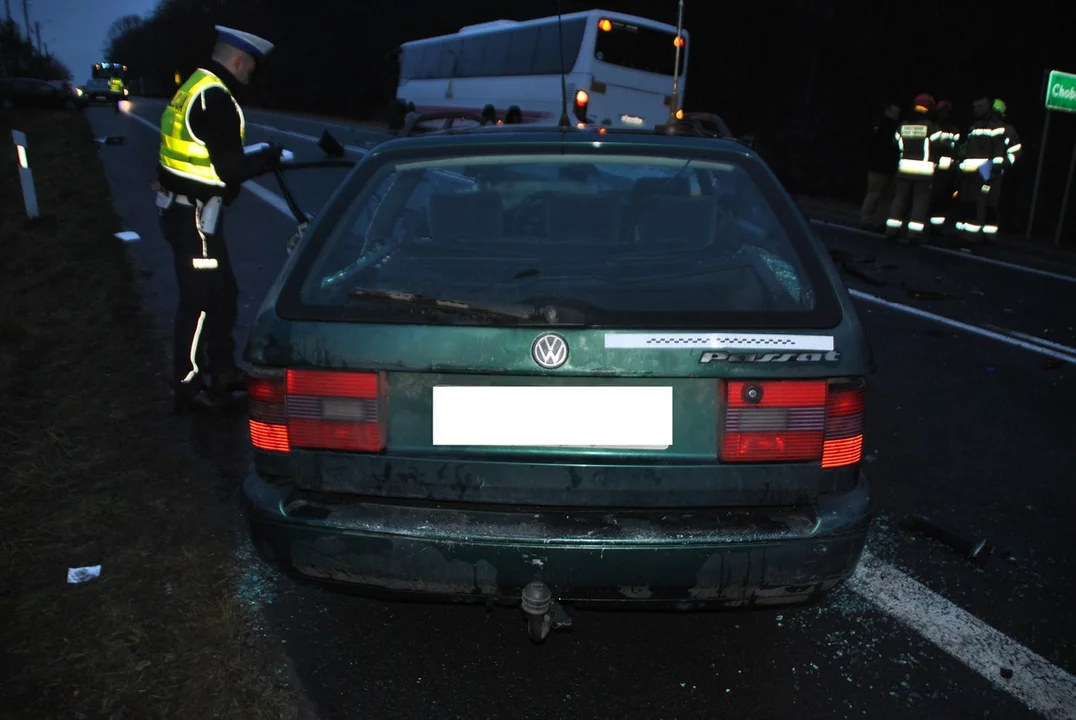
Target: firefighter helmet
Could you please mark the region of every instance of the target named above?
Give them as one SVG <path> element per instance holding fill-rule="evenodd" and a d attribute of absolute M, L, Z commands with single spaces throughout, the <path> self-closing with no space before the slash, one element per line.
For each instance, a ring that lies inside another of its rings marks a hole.
<path fill-rule="evenodd" d="M 947 100 L 940 100 L 937 105 L 937 109 L 939 112 L 946 111 L 952 111 L 952 103 Z"/>
<path fill-rule="evenodd" d="M 916 96 L 913 101 L 916 112 L 927 113 L 934 111 L 936 107 L 935 99 L 929 93 L 923 93 Z"/>
<path fill-rule="evenodd" d="M 1002 99 L 998 98 L 993 101 L 992 109 L 1002 116 L 1006 115 L 1007 109 L 1007 105 Z"/>

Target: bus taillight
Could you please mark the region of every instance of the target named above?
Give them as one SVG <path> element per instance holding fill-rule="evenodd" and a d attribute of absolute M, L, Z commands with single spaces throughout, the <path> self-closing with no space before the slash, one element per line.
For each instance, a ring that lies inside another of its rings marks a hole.
<path fill-rule="evenodd" d="M 610 20 L 606 18 L 599 19 L 598 27 L 601 31 L 606 32 L 610 32 L 612 29 L 612 24 Z"/>
<path fill-rule="evenodd" d="M 584 90 L 578 90 L 575 96 L 575 101 L 574 114 L 579 121 L 585 123 L 587 120 L 587 112 L 589 101 L 589 94 Z"/>

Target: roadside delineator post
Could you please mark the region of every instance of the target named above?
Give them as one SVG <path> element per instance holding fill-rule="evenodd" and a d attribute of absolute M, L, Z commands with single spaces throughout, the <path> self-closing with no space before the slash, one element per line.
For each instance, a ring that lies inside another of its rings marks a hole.
<path fill-rule="evenodd" d="M 39 215 L 38 203 L 31 170 L 28 163 L 27 142 L 25 134 L 16 130 L 12 130 L 12 138 L 16 147 L 17 161 L 19 166 L 20 180 L 27 214 L 30 219 L 36 219 Z"/>

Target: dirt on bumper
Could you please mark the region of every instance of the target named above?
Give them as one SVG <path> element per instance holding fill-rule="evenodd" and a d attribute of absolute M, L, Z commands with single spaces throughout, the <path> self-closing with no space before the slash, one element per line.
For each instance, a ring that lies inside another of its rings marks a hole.
<path fill-rule="evenodd" d="M 350 501 L 326 502 L 250 475 L 244 483 L 245 502 L 254 542 L 267 559 L 307 579 L 374 591 L 460 600 L 518 602 L 523 585 L 538 579 L 551 587 L 560 601 L 673 606 L 683 608 L 787 604 L 806 601 L 838 585 L 853 572 L 863 548 L 870 519 L 870 497 L 865 479 L 851 492 L 822 496 L 814 508 L 732 508 L 690 512 L 537 512 Z"/>

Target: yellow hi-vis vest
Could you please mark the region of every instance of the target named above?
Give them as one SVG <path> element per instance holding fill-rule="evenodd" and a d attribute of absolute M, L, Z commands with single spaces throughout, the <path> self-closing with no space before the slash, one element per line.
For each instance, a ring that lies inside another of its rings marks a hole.
<path fill-rule="evenodd" d="M 194 135 L 189 124 L 190 112 L 195 102 L 204 103 L 204 92 L 212 87 L 220 88 L 229 94 L 235 104 L 240 120 L 240 133 L 241 143 L 245 141 L 245 118 L 239 105 L 221 80 L 214 74 L 204 69 L 197 69 L 177 91 L 161 118 L 161 141 L 159 153 L 159 162 L 164 169 L 178 176 L 209 185 L 222 187 L 226 185 L 217 175 L 204 142 Z"/>
<path fill-rule="evenodd" d="M 119 93 L 123 91 L 124 87 L 124 83 L 122 79 L 118 78 L 111 78 L 109 81 L 110 89 L 114 92 Z"/>

